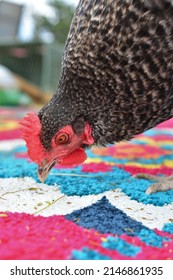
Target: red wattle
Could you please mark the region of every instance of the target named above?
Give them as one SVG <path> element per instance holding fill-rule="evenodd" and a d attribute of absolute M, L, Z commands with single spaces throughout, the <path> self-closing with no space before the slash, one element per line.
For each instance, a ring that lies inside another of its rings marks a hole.
<path fill-rule="evenodd" d="M 69 155 L 65 157 L 61 163 L 61 165 L 67 165 L 80 164 L 84 162 L 87 158 L 87 156 L 84 150 L 85 149 L 79 148 L 77 149 L 69 154 Z"/>

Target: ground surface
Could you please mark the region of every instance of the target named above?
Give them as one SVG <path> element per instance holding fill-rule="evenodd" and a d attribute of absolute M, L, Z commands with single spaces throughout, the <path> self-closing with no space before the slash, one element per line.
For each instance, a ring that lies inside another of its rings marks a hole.
<path fill-rule="evenodd" d="M 13 109 L 0 109 L 0 116 L 0 241 L 0 259 L 173 259 L 173 191 L 148 195 L 144 192 L 152 182 L 142 179 L 137 179 L 132 176 L 140 172 L 161 175 L 171 175 L 173 171 L 173 119 L 137 137 L 131 141 L 100 149 L 96 148 L 88 151 L 88 160 L 82 165 L 64 169 L 59 166 L 53 169 L 45 184 L 41 184 L 37 177 L 37 166 L 28 159 L 24 142 L 20 138 L 17 121 L 25 112 Z"/>

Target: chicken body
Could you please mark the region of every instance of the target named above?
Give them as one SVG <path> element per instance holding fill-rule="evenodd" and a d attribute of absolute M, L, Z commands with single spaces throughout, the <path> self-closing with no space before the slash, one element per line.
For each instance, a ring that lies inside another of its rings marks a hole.
<path fill-rule="evenodd" d="M 42 141 L 45 147 L 49 147 L 52 136 L 62 127 L 67 124 L 72 124 L 76 131 L 78 119 L 89 122 L 92 127 L 92 133 L 96 144 L 102 145 L 128 139 L 144 131 L 173 116 L 173 9 L 167 1 L 119 0 L 81 0 L 77 9 L 66 44 L 62 65 L 62 72 L 58 89 L 53 98 L 39 113 L 42 125 Z"/>
<path fill-rule="evenodd" d="M 144 131 L 149 129 L 173 116 L 173 1 L 155 0 L 81 0 L 76 10 L 64 50 L 61 75 L 58 87 L 50 102 L 41 109 L 38 115 L 41 125 L 40 140 L 46 151 L 51 151 L 52 139 L 61 128 L 70 125 L 76 136 L 81 134 L 87 122 L 91 127 L 94 143 L 98 145 L 106 145 L 123 140 L 127 140 Z M 86 148 L 88 144 L 80 143 L 81 147 Z"/>

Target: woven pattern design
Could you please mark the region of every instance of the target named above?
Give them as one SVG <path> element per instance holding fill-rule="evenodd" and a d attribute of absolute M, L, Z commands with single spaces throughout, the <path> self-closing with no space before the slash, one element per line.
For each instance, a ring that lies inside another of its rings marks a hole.
<path fill-rule="evenodd" d="M 173 171 L 173 119 L 166 122 L 138 136 L 129 142 L 120 143 L 104 148 L 94 148 L 88 151 L 88 159 L 80 166 L 74 166 L 65 168 L 58 165 L 52 170 L 44 185 L 37 179 L 37 166 L 29 160 L 24 142 L 20 138 L 17 121 L 25 112 L 20 111 L 1 109 L 0 116 L 0 168 L 0 259 L 109 259 L 173 259 L 173 190 L 148 195 L 144 193 L 151 183 L 147 180 L 134 178 L 134 175 L 140 172 L 157 175 L 171 175 Z"/>

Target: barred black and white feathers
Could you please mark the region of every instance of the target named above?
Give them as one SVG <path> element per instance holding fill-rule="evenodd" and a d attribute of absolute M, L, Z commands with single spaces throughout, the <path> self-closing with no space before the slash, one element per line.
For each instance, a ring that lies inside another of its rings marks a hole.
<path fill-rule="evenodd" d="M 49 149 L 52 137 L 61 127 L 71 124 L 76 134 L 83 130 L 84 125 L 87 121 L 92 127 L 92 134 L 96 144 L 103 145 L 131 138 L 144 131 L 173 116 L 173 1 L 155 0 L 81 0 L 76 11 L 65 46 L 62 64 L 62 70 L 58 88 L 52 99 L 38 114 L 42 124 L 41 140 L 44 146 Z"/>

